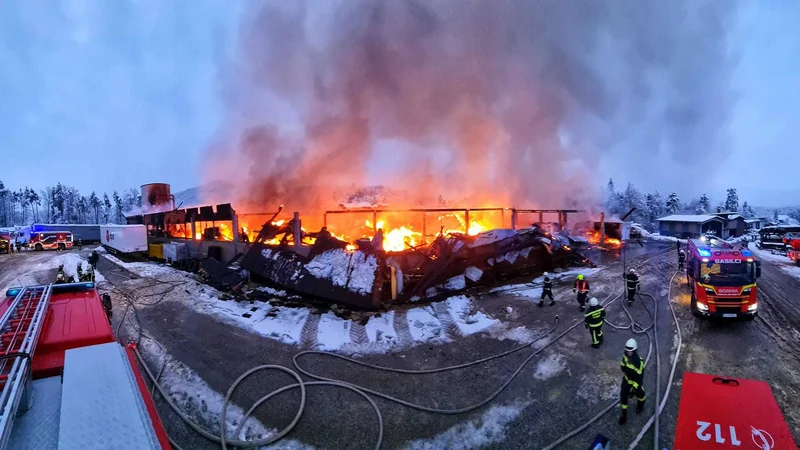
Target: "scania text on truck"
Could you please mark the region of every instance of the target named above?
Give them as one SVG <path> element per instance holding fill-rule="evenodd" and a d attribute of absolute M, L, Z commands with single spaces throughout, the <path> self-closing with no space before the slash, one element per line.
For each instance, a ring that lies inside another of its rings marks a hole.
<path fill-rule="evenodd" d="M 691 292 L 691 308 L 694 315 L 703 318 L 743 318 L 752 320 L 758 313 L 757 288 L 756 280 L 761 276 L 760 263 L 750 251 L 744 248 L 738 248 L 715 237 L 704 237 L 700 239 L 691 239 L 688 243 L 687 279 Z"/>
<path fill-rule="evenodd" d="M 30 247 L 36 250 L 62 250 L 71 249 L 73 246 L 73 233 L 66 231 L 47 231 L 45 232 L 41 232 L 31 233 L 29 244 Z"/>

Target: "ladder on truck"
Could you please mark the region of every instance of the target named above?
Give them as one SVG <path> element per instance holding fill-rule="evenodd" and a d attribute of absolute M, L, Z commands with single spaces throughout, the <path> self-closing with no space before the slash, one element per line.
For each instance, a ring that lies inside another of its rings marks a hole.
<path fill-rule="evenodd" d="M 5 448 L 9 439 L 13 422 L 21 403 L 25 410 L 29 407 L 31 368 L 32 359 L 41 330 L 43 326 L 52 291 L 52 285 L 25 287 L 20 289 L 0 319 L 0 449 Z"/>

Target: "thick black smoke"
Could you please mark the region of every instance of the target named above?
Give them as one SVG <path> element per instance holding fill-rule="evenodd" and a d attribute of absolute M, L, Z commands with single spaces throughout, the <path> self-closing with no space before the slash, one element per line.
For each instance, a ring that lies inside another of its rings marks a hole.
<path fill-rule="evenodd" d="M 598 165 L 612 157 L 636 172 L 658 157 L 687 163 L 687 177 L 695 167 L 706 172 L 725 154 L 725 128 L 732 99 L 729 81 L 733 60 L 727 38 L 736 3 L 715 1 L 551 1 L 509 0 L 363 1 L 260 2 L 245 18 L 236 63 L 222 70 L 229 115 L 208 169 L 214 179 L 223 174 L 240 188 L 240 203 L 262 209 L 280 203 L 308 212 L 336 204 L 338 193 L 373 180 L 375 167 L 385 174 L 384 183 L 407 194 L 405 202 L 434 204 L 439 195 L 485 204 L 560 207 L 578 190 L 599 185 Z M 400 154 L 376 151 L 387 141 L 402 143 Z"/>

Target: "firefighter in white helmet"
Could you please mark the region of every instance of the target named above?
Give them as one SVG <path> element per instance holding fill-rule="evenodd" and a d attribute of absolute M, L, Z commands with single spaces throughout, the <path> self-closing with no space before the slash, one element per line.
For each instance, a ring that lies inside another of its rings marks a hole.
<path fill-rule="evenodd" d="M 595 348 L 599 348 L 603 341 L 602 325 L 604 324 L 605 311 L 596 298 L 591 298 L 589 301 L 589 307 L 585 314 L 585 325 L 587 329 L 589 329 L 591 335 L 592 341 L 591 347 Z"/>
<path fill-rule="evenodd" d="M 549 306 L 554 306 L 555 304 L 553 295 L 552 290 L 553 286 L 553 282 L 550 277 L 548 272 L 544 272 L 543 287 L 539 304 L 537 305 L 540 307 L 544 306 L 544 301 L 546 297 L 550 299 Z"/>
<path fill-rule="evenodd" d="M 627 274 L 622 274 L 626 281 L 626 285 L 628 305 L 631 305 L 634 299 L 635 294 L 640 288 L 639 276 L 635 269 L 631 268 Z"/>
<path fill-rule="evenodd" d="M 625 350 L 621 362 L 621 368 L 624 374 L 621 386 L 620 398 L 621 408 L 621 415 L 618 423 L 623 426 L 627 421 L 627 416 L 628 398 L 634 395 L 636 395 L 638 401 L 636 410 L 637 414 L 642 412 L 646 398 L 645 392 L 643 388 L 643 373 L 645 365 L 644 360 L 641 359 L 637 352 L 638 345 L 635 339 L 631 338 L 625 343 Z"/>

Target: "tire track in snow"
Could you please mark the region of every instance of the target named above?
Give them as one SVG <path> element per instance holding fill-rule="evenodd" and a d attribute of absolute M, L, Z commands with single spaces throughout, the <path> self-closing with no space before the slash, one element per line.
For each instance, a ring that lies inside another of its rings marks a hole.
<path fill-rule="evenodd" d="M 355 321 L 353 321 L 350 328 L 350 339 L 353 344 L 360 346 L 369 344 L 369 339 L 367 334 L 366 327 Z"/>
<path fill-rule="evenodd" d="M 437 302 L 432 304 L 436 319 L 437 318 L 440 322 L 446 338 L 455 339 L 462 337 L 462 334 L 455 321 L 448 310 L 447 302 L 445 301 Z"/>
<path fill-rule="evenodd" d="M 318 341 L 318 328 L 321 315 L 311 313 L 307 319 L 304 325 L 301 333 L 300 344 L 302 348 L 309 349 L 316 349 Z"/>
<path fill-rule="evenodd" d="M 413 344 L 414 340 L 412 336 L 408 325 L 407 312 L 406 310 L 397 310 L 394 315 L 393 326 L 396 333 L 397 334 L 398 344 L 402 346 L 408 346 Z"/>

